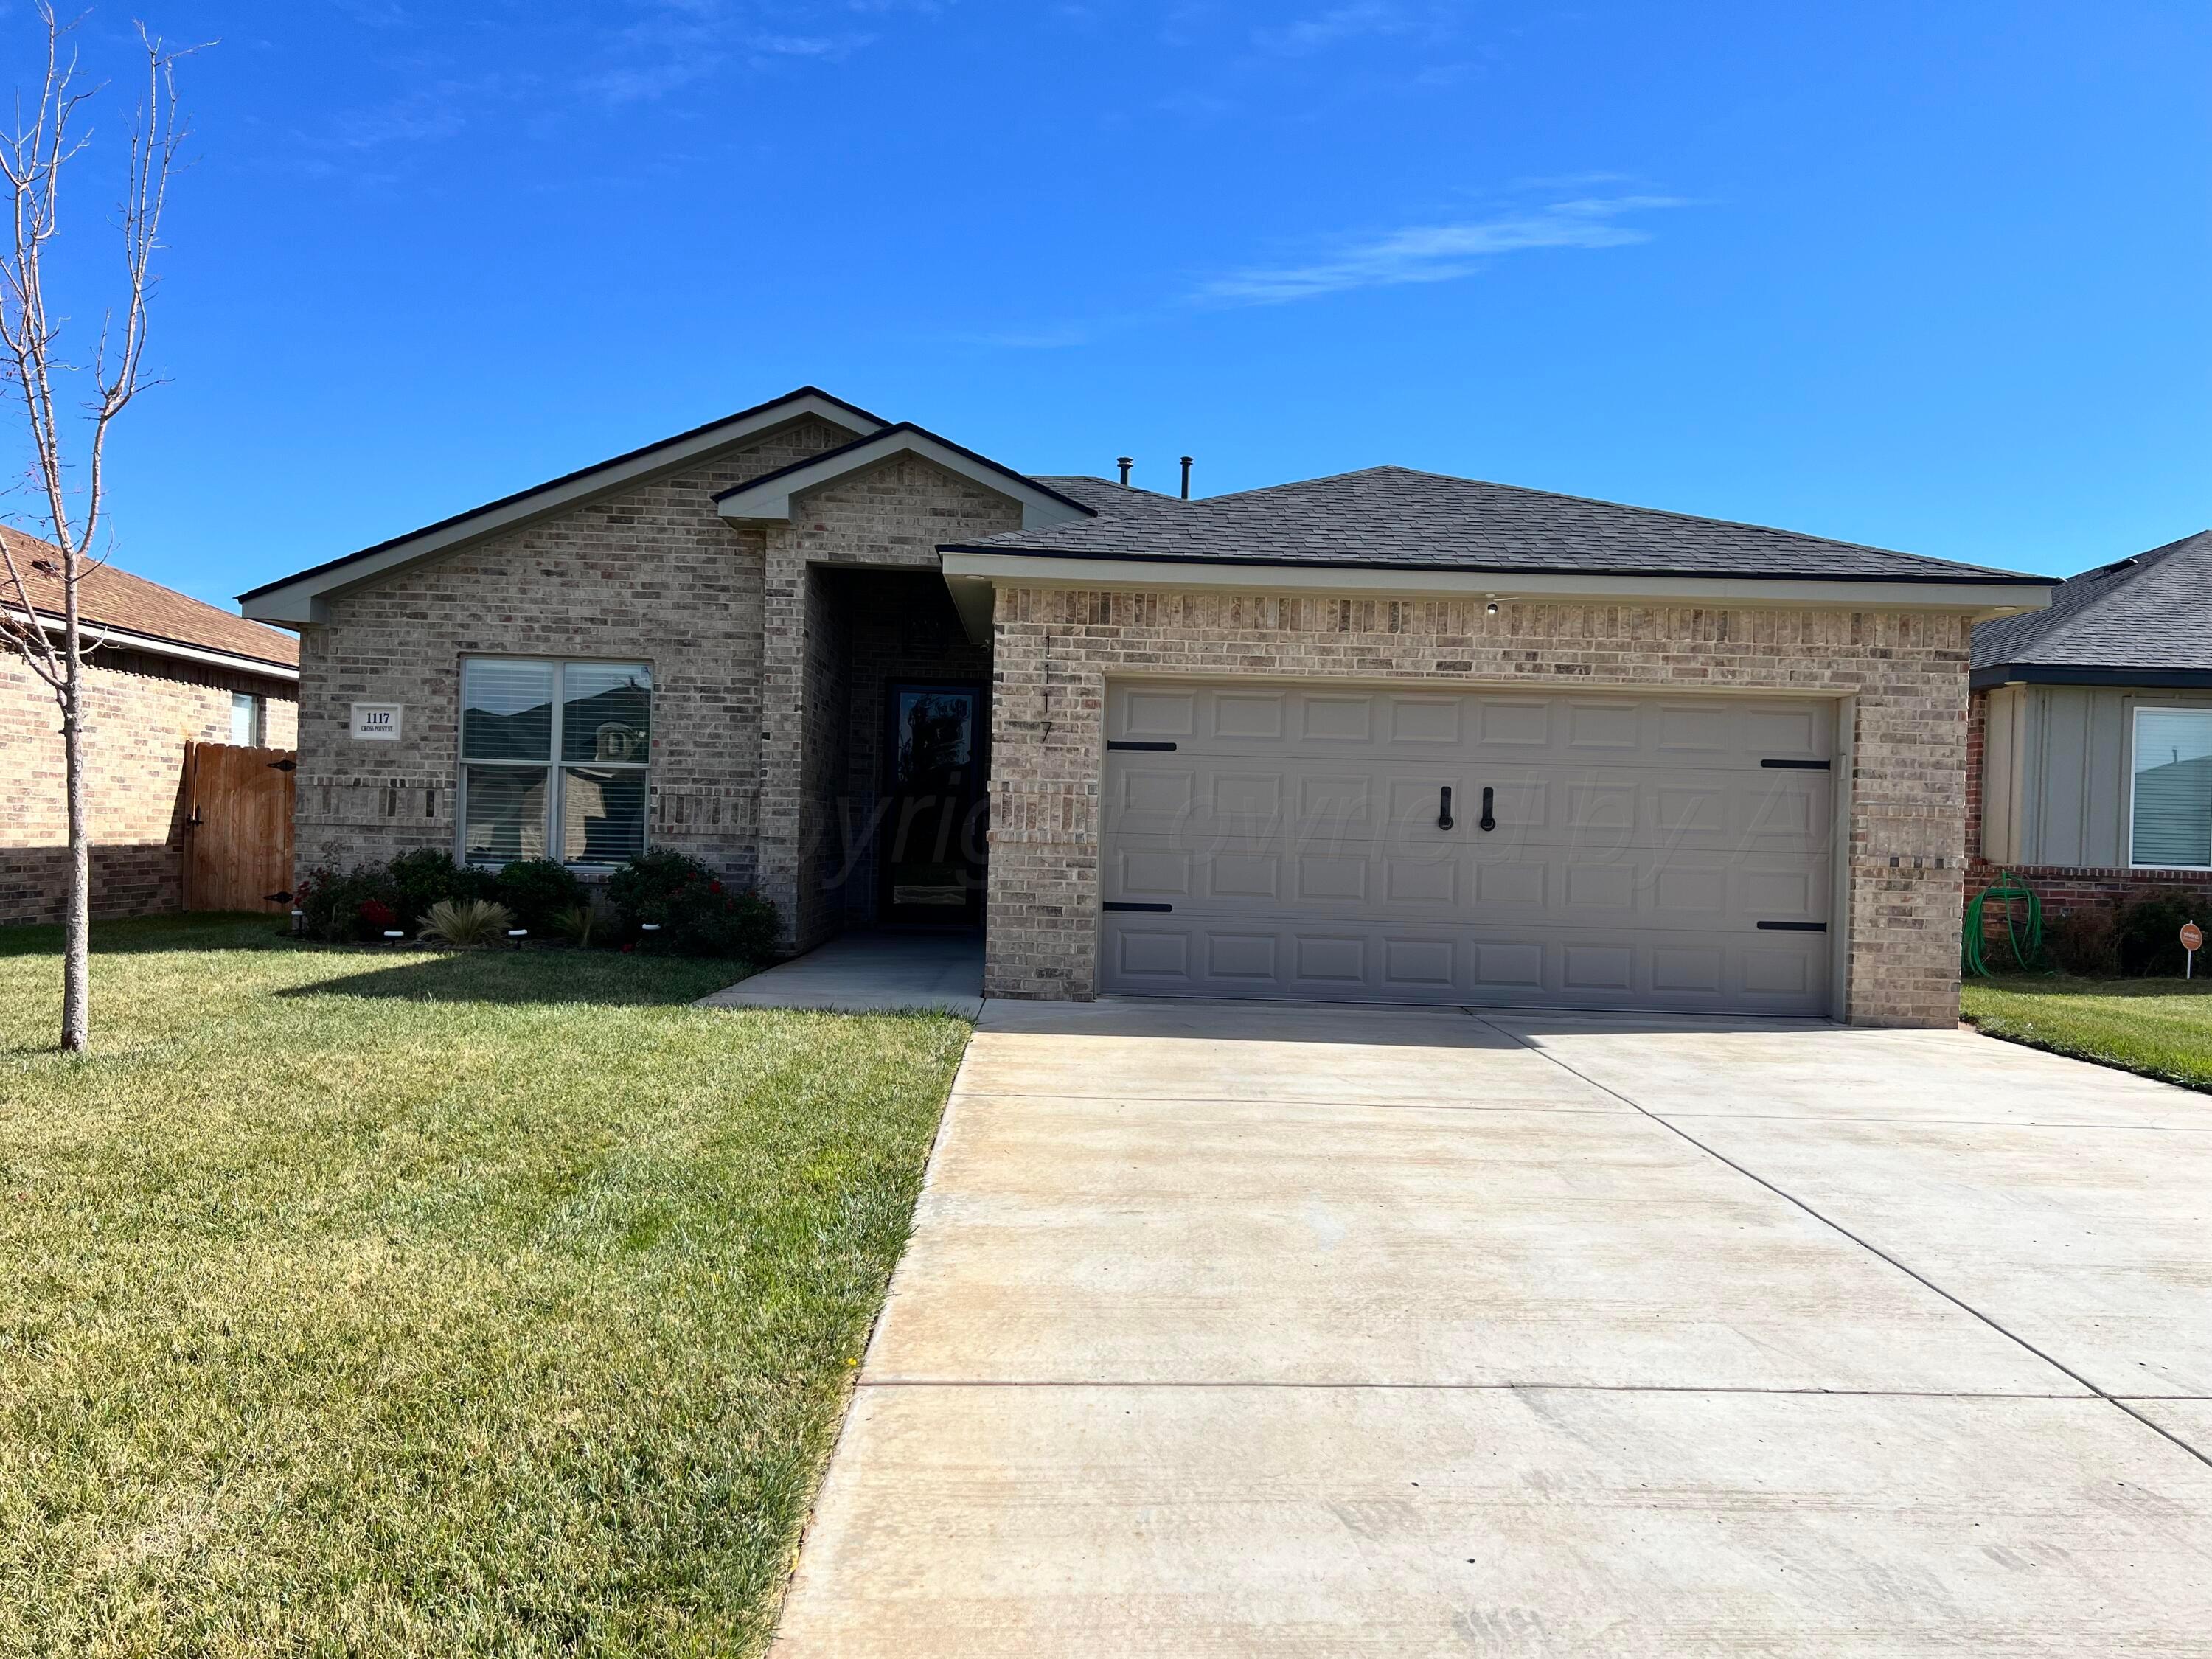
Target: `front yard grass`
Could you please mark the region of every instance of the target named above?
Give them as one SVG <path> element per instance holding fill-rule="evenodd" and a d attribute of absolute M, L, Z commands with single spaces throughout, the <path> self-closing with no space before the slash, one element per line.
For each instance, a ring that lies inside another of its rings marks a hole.
<path fill-rule="evenodd" d="M 2021 975 L 1966 981 L 1962 998 L 1964 1018 L 1988 1034 L 2203 1091 L 2212 1091 L 2212 978 L 2106 981 Z"/>
<path fill-rule="evenodd" d="M 94 1056 L 58 1056 L 58 929 L 0 929 L 0 1654 L 747 1654 L 764 1645 L 806 1506 L 910 1216 L 925 1157 L 968 1027 L 951 1018 L 708 1012 L 685 1005 L 735 975 L 727 965 L 589 953 L 386 956 L 294 945 L 269 921 L 188 917 L 95 928 Z"/>

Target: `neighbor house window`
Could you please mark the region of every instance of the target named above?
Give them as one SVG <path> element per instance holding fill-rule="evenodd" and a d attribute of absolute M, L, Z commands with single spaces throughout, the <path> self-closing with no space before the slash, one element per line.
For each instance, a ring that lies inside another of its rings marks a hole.
<path fill-rule="evenodd" d="M 2134 717 L 2130 842 L 2130 863 L 2136 867 L 2212 869 L 2212 708 L 2136 708 Z"/>
<path fill-rule="evenodd" d="M 236 745 L 262 747 L 264 733 L 264 699 L 258 695 L 234 691 L 231 696 L 231 743 Z"/>
<path fill-rule="evenodd" d="M 489 864 L 549 856 L 574 865 L 605 866 L 621 863 L 644 849 L 650 731 L 651 672 L 647 665 L 471 658 L 463 664 L 461 788 L 464 856 Z"/>

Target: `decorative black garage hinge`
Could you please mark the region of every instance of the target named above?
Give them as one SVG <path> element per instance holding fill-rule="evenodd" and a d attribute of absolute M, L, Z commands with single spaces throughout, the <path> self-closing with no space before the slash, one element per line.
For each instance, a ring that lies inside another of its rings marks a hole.
<path fill-rule="evenodd" d="M 1109 740 L 1106 744 L 1108 750 L 1127 750 L 1163 752 L 1175 751 L 1178 745 L 1173 741 L 1150 741 Z"/>
<path fill-rule="evenodd" d="M 1173 908 L 1169 902 L 1104 902 L 1101 907 L 1106 912 L 1170 913 Z"/>
<path fill-rule="evenodd" d="M 1770 769 L 1832 770 L 1832 761 L 1825 759 L 1765 758 L 1760 761 L 1761 768 Z"/>
<path fill-rule="evenodd" d="M 1756 923 L 1757 929 L 1763 931 L 1781 931 L 1824 933 L 1829 931 L 1826 922 L 1761 920 Z"/>

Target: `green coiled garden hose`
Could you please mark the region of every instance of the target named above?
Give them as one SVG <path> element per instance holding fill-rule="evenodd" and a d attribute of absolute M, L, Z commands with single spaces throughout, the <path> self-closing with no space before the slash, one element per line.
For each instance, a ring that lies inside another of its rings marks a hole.
<path fill-rule="evenodd" d="M 1984 915 L 1985 907 L 1992 899 L 2006 904 L 2006 933 L 2019 968 L 2030 970 L 2039 956 L 2042 941 L 2041 902 L 2033 890 L 2008 870 L 2001 871 L 1997 880 L 1971 901 L 1966 908 L 1962 942 L 1962 957 L 1965 971 L 1977 976 L 1990 977 L 1992 972 L 1984 956 Z M 2027 903 L 2024 923 L 2014 908 L 2021 900 Z"/>

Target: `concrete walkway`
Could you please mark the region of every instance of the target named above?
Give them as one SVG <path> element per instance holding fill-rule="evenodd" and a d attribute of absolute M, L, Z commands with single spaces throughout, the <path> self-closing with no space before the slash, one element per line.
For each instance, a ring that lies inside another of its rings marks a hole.
<path fill-rule="evenodd" d="M 848 933 L 806 954 L 700 1000 L 700 1006 L 714 1007 L 808 1009 L 856 1012 L 922 1009 L 951 1012 L 972 1019 L 981 1014 L 984 946 L 977 933 Z"/>
<path fill-rule="evenodd" d="M 2206 1654 L 2212 1644 L 2212 1104 L 2201 1097 L 1959 1032 L 1884 1033 L 1770 1023 L 1614 1021 L 1395 1010 L 992 1002 L 960 1073 L 920 1211 L 804 1548 L 775 1651 L 780 1657 L 1086 1655 Z"/>

